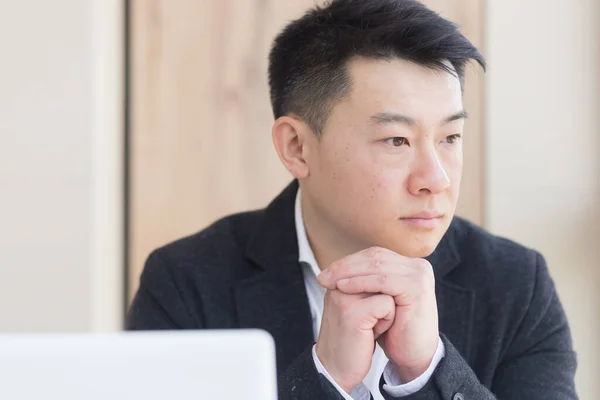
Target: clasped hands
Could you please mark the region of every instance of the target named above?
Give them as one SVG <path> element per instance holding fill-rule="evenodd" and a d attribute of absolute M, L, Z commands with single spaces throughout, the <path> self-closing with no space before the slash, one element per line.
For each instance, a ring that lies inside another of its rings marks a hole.
<path fill-rule="evenodd" d="M 401 382 L 410 382 L 425 372 L 431 363 L 439 342 L 437 306 L 435 295 L 435 282 L 432 267 L 426 259 L 404 257 L 390 250 L 378 247 L 373 247 L 345 257 L 333 263 L 320 273 L 317 279 L 322 286 L 328 289 L 325 298 L 322 322 L 316 346 L 316 353 L 324 367 L 337 383 L 348 393 L 364 379 L 370 368 L 376 341 L 397 370 Z"/>

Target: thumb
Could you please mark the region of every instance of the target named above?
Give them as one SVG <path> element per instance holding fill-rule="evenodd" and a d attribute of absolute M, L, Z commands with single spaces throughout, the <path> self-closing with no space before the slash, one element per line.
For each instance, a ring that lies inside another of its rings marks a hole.
<path fill-rule="evenodd" d="M 370 316 L 378 321 L 373 326 L 374 339 L 376 339 L 390 328 L 393 324 L 395 316 L 395 302 L 391 296 L 383 295 L 374 295 L 364 300 L 366 304 L 363 304 L 368 308 Z"/>
<path fill-rule="evenodd" d="M 376 340 L 392 326 L 394 321 L 393 318 L 391 319 L 380 319 L 376 324 L 373 329 L 374 335 L 374 339 Z"/>

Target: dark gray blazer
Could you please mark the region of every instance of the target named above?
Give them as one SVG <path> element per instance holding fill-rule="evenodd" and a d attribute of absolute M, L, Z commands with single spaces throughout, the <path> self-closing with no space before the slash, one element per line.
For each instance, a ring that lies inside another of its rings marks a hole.
<path fill-rule="evenodd" d="M 568 324 L 544 260 L 540 254 L 507 240 L 496 237 L 459 218 L 455 218 L 435 252 L 428 258 L 435 271 L 440 333 L 447 351 L 428 384 L 417 393 L 402 399 L 469 400 L 524 400 L 577 399 L 574 384 L 576 365 Z M 298 185 L 295 181 L 265 209 L 229 216 L 198 233 L 156 250 L 149 256 L 140 280 L 140 286 L 127 317 L 127 328 L 131 330 L 260 328 L 270 332 L 276 342 L 279 395 L 281 400 L 343 399 L 333 386 L 315 370 L 310 350 L 314 342 L 309 305 L 299 261 L 294 219 L 294 202 Z"/>

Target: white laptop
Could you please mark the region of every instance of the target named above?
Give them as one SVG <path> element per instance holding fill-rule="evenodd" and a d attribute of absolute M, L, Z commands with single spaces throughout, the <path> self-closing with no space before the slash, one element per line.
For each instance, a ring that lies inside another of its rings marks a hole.
<path fill-rule="evenodd" d="M 0 335 L 0 399 L 17 400 L 59 399 L 64 400 L 151 400 L 218 399 L 277 400 L 275 356 L 275 347 L 271 336 L 260 330 L 228 330 L 224 331 L 176 331 L 130 332 L 101 334 Z"/>

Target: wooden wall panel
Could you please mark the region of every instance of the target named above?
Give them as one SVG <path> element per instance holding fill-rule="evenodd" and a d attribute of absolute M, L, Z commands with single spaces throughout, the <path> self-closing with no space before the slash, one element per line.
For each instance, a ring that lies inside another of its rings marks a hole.
<path fill-rule="evenodd" d="M 133 0 L 131 11 L 131 78 L 131 116 L 129 269 L 130 295 L 135 289 L 143 263 L 151 250 L 176 238 L 195 232 L 221 216 L 250 208 L 263 207 L 291 179 L 272 149 L 270 132 L 272 123 L 266 72 L 268 52 L 273 38 L 287 21 L 301 14 L 314 1 L 188 0 Z"/>
<path fill-rule="evenodd" d="M 199 230 L 216 219 L 229 213 L 265 206 L 291 178 L 279 161 L 271 143 L 272 116 L 267 85 L 267 56 L 273 38 L 288 21 L 300 16 L 316 0 L 131 0 L 130 140 L 129 235 L 129 297 L 134 293 L 144 261 L 153 249 L 175 239 Z M 473 117 L 468 123 L 469 137 L 467 141 L 464 189 L 460 207 L 461 214 L 481 223 L 481 159 L 479 154 L 481 125 L 481 80 L 475 72 L 469 78 L 466 99 L 467 106 Z M 426 3 L 462 24 L 466 32 L 476 44 L 481 44 L 481 0 L 431 0 Z"/>

